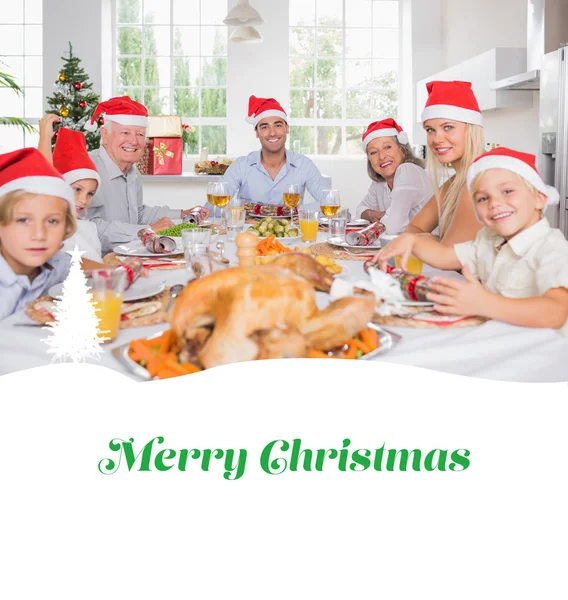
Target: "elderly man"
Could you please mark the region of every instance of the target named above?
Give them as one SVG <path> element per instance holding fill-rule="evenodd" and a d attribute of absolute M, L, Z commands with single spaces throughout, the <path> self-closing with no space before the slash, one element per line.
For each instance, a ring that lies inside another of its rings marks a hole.
<path fill-rule="evenodd" d="M 143 105 L 126 96 L 111 99 L 98 105 L 85 129 L 93 132 L 97 127 L 97 120 L 104 112 L 104 124 L 101 128 L 101 147 L 89 153 L 101 178 L 101 183 L 88 211 L 88 218 L 96 224 L 103 252 L 110 252 L 115 245 L 130 241 L 136 238 L 139 230 L 144 227 L 150 227 L 156 231 L 173 226 L 171 219 L 180 219 L 190 212 L 171 209 L 167 206 L 157 207 L 148 207 L 143 204 L 143 192 L 140 174 L 135 164 L 140 158 L 146 142 L 146 130 L 148 123 L 148 111 Z"/>
<path fill-rule="evenodd" d="M 289 130 L 287 114 L 279 103 L 271 98 L 258 98 L 251 96 L 249 100 L 249 108 L 247 121 L 255 126 L 256 137 L 260 140 L 261 149 L 236 159 L 226 171 L 223 180 L 228 183 L 231 197 L 239 190 L 241 199 L 259 204 L 283 206 L 283 194 L 292 183 L 299 186 L 302 202 L 306 187 L 314 200 L 319 202 L 321 192 L 329 187 L 312 161 L 305 156 L 296 154 L 285 147 Z M 207 203 L 205 207 L 212 208 Z"/>

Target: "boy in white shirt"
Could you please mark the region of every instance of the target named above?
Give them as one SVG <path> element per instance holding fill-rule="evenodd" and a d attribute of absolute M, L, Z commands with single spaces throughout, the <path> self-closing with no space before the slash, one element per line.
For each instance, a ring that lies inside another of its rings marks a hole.
<path fill-rule="evenodd" d="M 499 148 L 478 157 L 468 169 L 467 182 L 478 218 L 485 226 L 478 233 L 475 240 L 447 247 L 434 240 L 412 234 L 404 234 L 377 253 L 373 260 L 385 269 L 389 258 L 401 255 L 403 269 L 411 253 L 434 267 L 447 270 L 462 269 L 466 282 L 437 277 L 433 279 L 433 286 L 438 293 L 429 294 L 428 299 L 436 304 L 434 309 L 443 314 L 462 315 L 478 315 L 522 326 L 560 329 L 564 335 L 568 335 L 568 242 L 560 231 L 552 228 L 542 213 L 547 203 L 558 203 L 558 192 L 542 180 L 535 167 L 535 156 L 503 148 Z"/>

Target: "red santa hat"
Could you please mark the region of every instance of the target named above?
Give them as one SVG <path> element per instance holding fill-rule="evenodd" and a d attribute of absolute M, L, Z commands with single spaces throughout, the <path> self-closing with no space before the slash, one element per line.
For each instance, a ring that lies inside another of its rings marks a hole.
<path fill-rule="evenodd" d="M 132 99 L 128 96 L 121 96 L 112 98 L 98 104 L 90 119 L 84 126 L 87 131 L 94 132 L 97 128 L 97 120 L 103 113 L 105 121 L 109 121 L 128 126 L 135 126 L 148 127 L 148 111 L 144 105 Z"/>
<path fill-rule="evenodd" d="M 368 144 L 374 139 L 381 137 L 397 137 L 400 144 L 407 144 L 409 140 L 408 136 L 396 122 L 394 119 L 389 118 L 371 123 L 363 134 L 362 138 L 363 148 L 365 150 Z"/>
<path fill-rule="evenodd" d="M 20 190 L 34 194 L 56 196 L 64 199 L 74 207 L 74 193 L 69 185 L 51 163 L 35 148 L 25 148 L 8 153 L 0 155 L 0 198 L 13 191 Z"/>
<path fill-rule="evenodd" d="M 424 109 L 422 115 L 422 123 L 429 119 L 442 118 L 483 126 L 482 114 L 474 94 L 471 88 L 471 83 L 462 81 L 433 81 L 426 84 L 427 90 L 429 95 Z"/>
<path fill-rule="evenodd" d="M 288 124 L 288 118 L 286 113 L 280 104 L 274 98 L 258 98 L 253 95 L 249 99 L 248 116 L 246 117 L 246 121 L 256 126 L 262 119 L 273 116 L 281 117 Z"/>
<path fill-rule="evenodd" d="M 79 131 L 71 130 L 66 128 L 60 127 L 57 133 L 57 138 L 53 154 L 53 165 L 63 176 L 66 182 L 70 185 L 82 179 L 95 179 L 100 186 L 101 180 L 94 163 L 88 155 L 84 134 Z"/>
<path fill-rule="evenodd" d="M 470 191 L 473 180 L 480 174 L 485 171 L 491 169 L 505 169 L 517 174 L 523 178 L 537 190 L 547 197 L 547 205 L 554 205 L 559 203 L 559 193 L 554 187 L 546 184 L 538 173 L 536 166 L 536 159 L 535 155 L 515 151 L 507 148 L 499 147 L 479 156 L 472 164 L 469 168 L 467 174 L 467 184 Z"/>

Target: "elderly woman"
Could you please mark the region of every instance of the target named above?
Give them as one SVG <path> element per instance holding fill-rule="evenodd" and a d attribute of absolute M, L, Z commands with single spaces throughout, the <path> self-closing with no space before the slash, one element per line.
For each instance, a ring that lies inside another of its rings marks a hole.
<path fill-rule="evenodd" d="M 370 124 L 362 137 L 362 142 L 367 155 L 367 170 L 372 182 L 367 194 L 357 209 L 357 216 L 370 221 L 380 221 L 385 225 L 387 234 L 398 234 L 404 231 L 413 217 L 419 213 L 425 203 L 432 197 L 433 191 L 427 174 L 423 167 L 423 162 L 415 156 L 409 144 L 408 136 L 392 118 Z"/>

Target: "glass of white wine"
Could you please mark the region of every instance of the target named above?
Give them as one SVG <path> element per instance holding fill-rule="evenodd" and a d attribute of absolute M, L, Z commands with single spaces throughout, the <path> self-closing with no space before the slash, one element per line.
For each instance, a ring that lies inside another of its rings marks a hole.
<path fill-rule="evenodd" d="M 293 227 L 293 221 L 294 209 L 298 207 L 301 198 L 300 193 L 300 188 L 298 184 L 292 184 L 287 186 L 283 194 L 283 201 L 286 207 L 290 208 L 290 226 Z"/>
<path fill-rule="evenodd" d="M 320 207 L 321 211 L 328 220 L 328 228 L 330 232 L 329 237 L 331 236 L 331 230 L 330 226 L 332 218 L 338 214 L 341 208 L 339 192 L 338 190 L 324 190 L 320 197 Z"/>
<path fill-rule="evenodd" d="M 218 182 L 214 184 L 212 195 L 214 206 L 221 208 L 221 219 L 222 221 L 223 209 L 229 204 L 230 200 L 229 185 L 225 182 Z"/>

